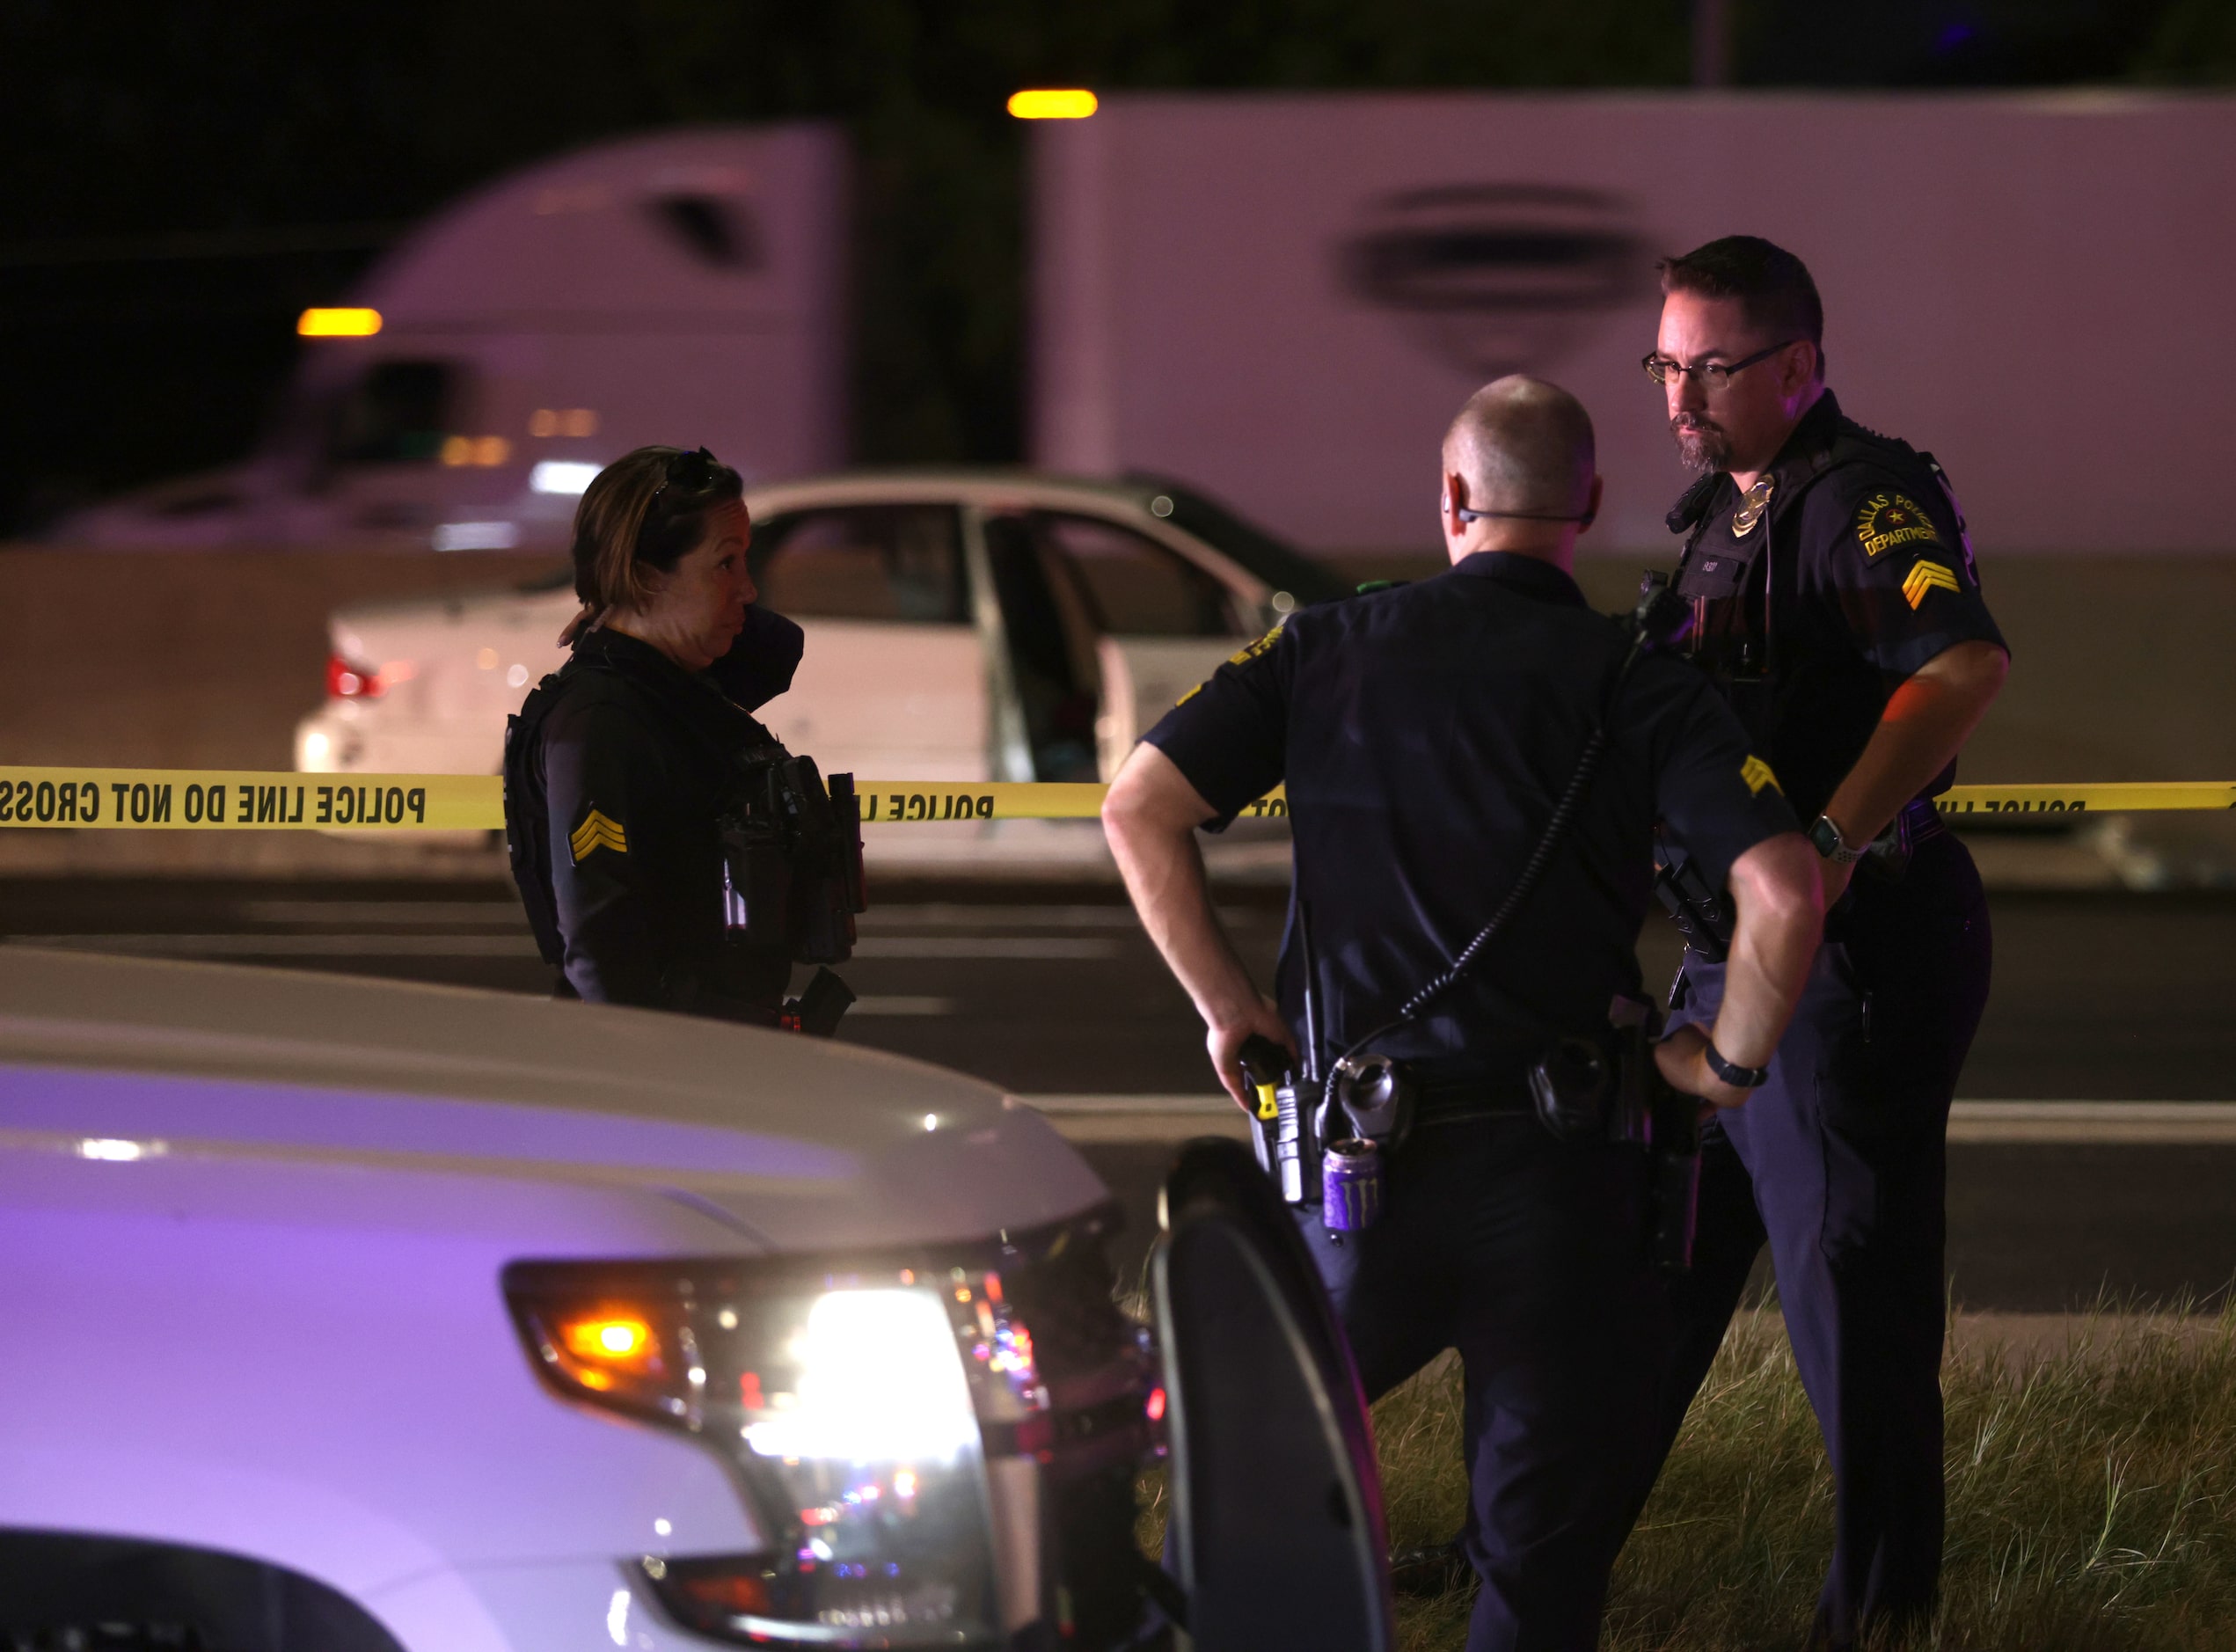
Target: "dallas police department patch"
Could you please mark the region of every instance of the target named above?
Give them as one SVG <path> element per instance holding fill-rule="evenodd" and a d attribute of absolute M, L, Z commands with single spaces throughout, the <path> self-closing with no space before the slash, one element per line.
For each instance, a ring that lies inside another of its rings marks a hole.
<path fill-rule="evenodd" d="M 627 846 L 625 830 L 620 824 L 594 808 L 569 837 L 574 863 L 579 864 L 597 849 L 607 848 L 617 853 L 627 853 Z"/>
<path fill-rule="evenodd" d="M 1936 587 L 1960 593 L 1962 588 L 1952 569 L 1943 564 L 1922 559 L 1911 568 L 1902 587 L 1904 596 L 1913 610 L 1919 608 L 1928 593 Z"/>
<path fill-rule="evenodd" d="M 1263 655 L 1275 645 L 1282 632 L 1285 621 L 1275 625 L 1271 630 L 1231 656 L 1227 663 L 1239 667 Z"/>
<path fill-rule="evenodd" d="M 1783 795 L 1783 789 L 1770 765 L 1759 757 L 1750 754 L 1743 766 L 1741 775 L 1752 794 L 1758 794 L 1767 786 Z"/>
<path fill-rule="evenodd" d="M 1232 655 L 1226 663 L 1234 667 L 1244 666 L 1262 656 L 1275 646 L 1286 624 L 1285 620 L 1275 624 L 1268 632 Z M 1176 706 L 1186 704 L 1202 690 L 1203 684 L 1200 683 L 1187 691 L 1175 703 Z"/>
<path fill-rule="evenodd" d="M 1889 550 L 1906 544 L 1941 545 L 1940 535 L 1926 514 L 1904 494 L 1882 492 L 1868 498 L 1860 508 L 1855 530 L 1868 558 L 1874 559 Z"/>

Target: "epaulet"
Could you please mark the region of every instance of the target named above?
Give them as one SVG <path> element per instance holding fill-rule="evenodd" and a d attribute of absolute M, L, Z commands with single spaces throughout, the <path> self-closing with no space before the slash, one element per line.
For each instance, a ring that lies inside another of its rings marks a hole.
<path fill-rule="evenodd" d="M 1358 583 L 1355 595 L 1366 596 L 1386 590 L 1399 588 L 1411 582 L 1405 580 L 1377 580 Z"/>
<path fill-rule="evenodd" d="M 1919 462 L 1918 451 L 1901 438 L 1887 435 L 1844 417 L 1832 442 L 1829 444 L 1824 468 L 1835 468 L 1843 464 L 1889 457 L 1915 463 Z"/>
<path fill-rule="evenodd" d="M 1687 532 L 1705 514 L 1720 477 L 1721 472 L 1711 471 L 1703 473 L 1689 486 L 1665 516 L 1665 525 L 1671 533 Z"/>

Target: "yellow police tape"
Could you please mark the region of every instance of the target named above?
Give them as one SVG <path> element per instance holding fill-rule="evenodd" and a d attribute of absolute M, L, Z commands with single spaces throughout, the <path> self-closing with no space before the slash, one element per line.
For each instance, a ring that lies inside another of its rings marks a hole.
<path fill-rule="evenodd" d="M 418 774 L 347 775 L 289 772 L 0 766 L 0 827 L 148 830 L 496 830 L 503 826 L 501 780 L 490 775 Z M 1100 784 L 862 780 L 856 784 L 866 824 L 1093 818 L 1107 790 Z M 2236 808 L 2236 783 L 2182 782 L 2028 786 L 1959 786 L 1939 800 L 1945 815 L 2042 815 Z M 1244 817 L 1281 817 L 1288 813 L 1285 794 L 1278 789 L 1245 808 Z"/>

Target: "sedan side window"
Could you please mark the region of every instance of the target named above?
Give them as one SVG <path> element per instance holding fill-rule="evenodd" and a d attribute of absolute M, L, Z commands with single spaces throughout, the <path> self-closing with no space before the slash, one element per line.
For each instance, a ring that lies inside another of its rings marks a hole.
<path fill-rule="evenodd" d="M 952 508 L 934 505 L 881 505 L 807 510 L 778 515 L 756 524 L 749 560 L 762 603 L 789 618 L 961 625 L 968 621 L 957 521 Z"/>
<path fill-rule="evenodd" d="M 1060 553 L 1094 609 L 1097 625 L 1108 635 L 1152 637 L 1223 637 L 1249 634 L 1238 602 L 1218 579 L 1160 543 L 1097 517 L 1037 512 L 1033 520 L 1039 537 Z"/>

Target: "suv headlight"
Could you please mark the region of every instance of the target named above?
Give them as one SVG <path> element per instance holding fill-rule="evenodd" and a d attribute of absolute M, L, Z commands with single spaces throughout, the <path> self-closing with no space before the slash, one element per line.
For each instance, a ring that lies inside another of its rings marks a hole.
<path fill-rule="evenodd" d="M 780 1259 L 641 1263 L 521 1262 L 506 1268 L 504 1292 L 539 1372 L 568 1398 L 691 1434 L 733 1466 L 765 1546 L 753 1555 L 644 1557 L 642 1574 L 684 1626 L 754 1642 L 902 1648 L 999 1642 L 1038 1618 L 1076 1627 L 1083 1597 L 1095 1618 L 1123 1617 L 1135 1603 L 1124 1559 L 1063 1552 L 1107 1546 L 1106 1532 L 1129 1524 L 1132 1479 L 1147 1444 L 1148 1365 L 1140 1334 L 1113 1303 L 1093 1231 L 1056 1230 L 968 1255 L 811 1265 Z M 1035 1324 L 1053 1329 L 1054 1348 L 1035 1344 Z"/>

